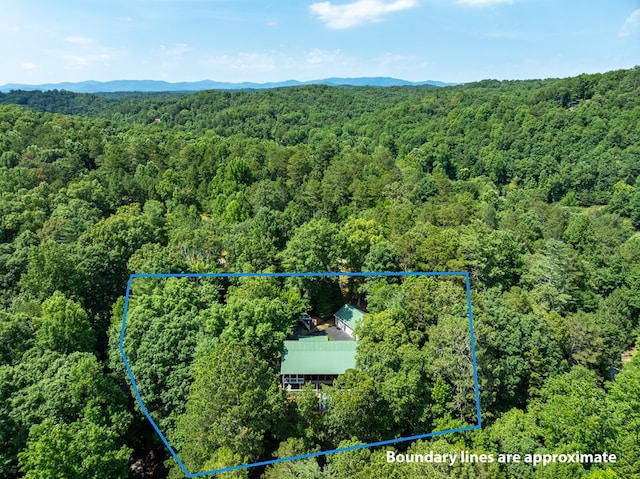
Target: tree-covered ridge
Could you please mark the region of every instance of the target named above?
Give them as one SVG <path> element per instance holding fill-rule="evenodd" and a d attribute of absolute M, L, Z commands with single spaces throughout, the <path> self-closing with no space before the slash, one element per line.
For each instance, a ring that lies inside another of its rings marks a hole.
<path fill-rule="evenodd" d="M 53 92 L 32 96 L 55 114 L 12 105 L 0 108 L 0 476 L 105 477 L 94 471 L 110 470 L 109 477 L 125 477 L 130 452 L 136 460 L 165 453 L 131 398 L 110 326 L 120 324 L 127 277 L 131 272 L 383 271 L 467 271 L 471 274 L 484 430 L 408 446 L 411 450 L 459 447 L 481 451 L 561 451 L 579 448 L 610 449 L 623 458 L 608 471 L 589 468 L 479 466 L 445 472 L 451 477 L 629 477 L 639 474 L 637 358 L 622 368 L 621 354 L 637 341 L 640 306 L 640 150 L 638 68 L 566 79 L 517 82 L 488 81 L 445 89 L 300 87 L 259 92 L 204 92 L 191 95 L 107 98 Z M 426 397 L 420 381 L 422 354 L 438 355 L 443 345 L 422 343 L 409 324 L 380 307 L 362 337 L 373 357 L 382 350 L 392 366 L 384 390 L 372 390 L 390 408 L 379 419 L 407 433 L 414 421 L 405 411 L 434 411 L 455 400 L 456 388 L 443 364 Z M 384 450 L 331 455 L 325 464 L 310 460 L 266 469 L 264 477 L 423 477 L 430 470 L 384 465 Z M 283 456 L 315 450 L 323 439 L 308 409 L 307 420 L 289 438 L 273 434 L 256 454 Z M 398 296 L 392 286 L 358 284 L 371 307 L 395 300 L 404 312 L 429 324 L 430 311 L 423 311 L 408 291 Z M 156 293 L 190 321 L 165 326 L 188 345 L 201 326 L 188 301 L 169 290 Z M 343 444 L 367 441 L 372 433 L 360 424 L 351 438 L 345 420 L 330 414 L 333 434 L 342 434 Z M 158 324 L 141 335 L 152 360 L 163 358 L 156 338 L 166 333 Z M 371 393 L 365 362 L 360 371 L 343 379 L 365 398 Z M 208 371 L 198 362 L 174 375 L 177 399 L 186 387 L 182 380 Z M 245 453 L 228 444 L 206 460 L 217 465 Z M 416 386 L 406 403 L 390 403 L 400 382 Z M 392 344 L 377 330 L 392 322 L 403 344 Z M 134 314 L 152 321 L 153 303 Z M 228 337 L 229 342 L 247 348 L 248 337 Z M 437 337 L 459 337 L 453 326 Z M 435 304 L 444 304 L 439 296 L 424 286 Z M 81 389 L 66 392 L 64 384 L 77 384 Z M 414 297 L 425 297 L 418 284 Z"/>

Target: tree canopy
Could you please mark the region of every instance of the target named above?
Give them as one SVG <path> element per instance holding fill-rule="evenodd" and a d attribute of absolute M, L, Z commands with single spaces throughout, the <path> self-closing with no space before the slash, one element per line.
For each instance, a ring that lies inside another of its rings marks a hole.
<path fill-rule="evenodd" d="M 580 448 L 618 453 L 616 464 L 558 465 L 535 469 L 524 464 L 463 465 L 444 470 L 425 465 L 400 468 L 386 464 L 384 449 L 359 449 L 333 456 L 235 473 L 238 477 L 451 477 L 598 478 L 637 477 L 640 468 L 637 341 L 640 334 L 640 68 L 562 79 L 478 82 L 444 88 L 307 86 L 257 91 L 106 95 L 76 94 L 64 91 L 0 93 L 0 477 L 126 477 L 145 467 L 159 477 L 181 474 L 134 399 L 118 346 L 127 282 L 131 273 L 465 271 L 469 273 L 484 429 L 393 446 L 395 452 L 464 449 L 474 452 L 559 453 Z M 465 284 L 456 278 L 200 278 L 136 279 L 131 288 L 125 349 L 148 411 L 193 469 L 210 469 L 474 424 L 476 420 Z M 349 300 L 368 312 L 357 328 L 356 365 L 317 396 L 307 389 L 293 398 L 278 385 L 283 343 L 303 311 L 325 320 Z"/>

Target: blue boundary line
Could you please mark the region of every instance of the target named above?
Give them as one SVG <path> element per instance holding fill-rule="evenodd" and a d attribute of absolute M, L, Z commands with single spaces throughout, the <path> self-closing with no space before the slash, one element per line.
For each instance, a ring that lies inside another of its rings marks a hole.
<path fill-rule="evenodd" d="M 120 352 L 137 399 L 143 413 L 149 421 L 177 463 L 188 478 L 208 476 L 214 474 L 296 460 L 359 449 L 391 444 L 477 429 L 482 428 L 479 384 L 478 379 L 469 273 L 465 272 L 302 272 L 298 273 L 165 273 L 131 274 L 127 284 L 119 346 Z M 196 473 L 190 473 L 180 459 L 177 453 L 171 446 L 148 411 L 140 394 L 124 350 L 124 342 L 126 322 L 132 281 L 137 278 L 152 278 L 225 277 L 336 277 L 338 276 L 364 277 L 369 276 L 463 276 L 465 281 L 469 322 L 477 420 L 477 424 L 464 427 L 359 445 L 265 461 Z"/>

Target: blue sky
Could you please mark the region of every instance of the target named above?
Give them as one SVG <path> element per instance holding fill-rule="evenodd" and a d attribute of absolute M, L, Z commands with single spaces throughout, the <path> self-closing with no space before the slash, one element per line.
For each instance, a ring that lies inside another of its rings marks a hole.
<path fill-rule="evenodd" d="M 388 76 L 414 81 L 429 80 L 464 82 L 488 78 L 511 79 L 563 77 L 640 65 L 640 0 L 180 0 L 2 0 L 0 15 L 0 83 L 42 83 L 85 80 L 146 79 L 173 81 L 203 80 L 268 82 L 295 79 L 302 81 L 329 77 Z"/>

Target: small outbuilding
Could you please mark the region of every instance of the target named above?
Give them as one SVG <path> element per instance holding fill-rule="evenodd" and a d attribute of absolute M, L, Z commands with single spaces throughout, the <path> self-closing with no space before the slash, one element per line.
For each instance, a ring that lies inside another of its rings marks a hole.
<path fill-rule="evenodd" d="M 365 313 L 354 306 L 350 304 L 346 304 L 334 314 L 334 318 L 336 327 L 353 337 L 355 336 L 355 328 L 357 323 L 361 320 Z"/>

